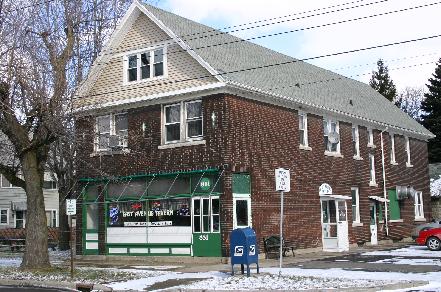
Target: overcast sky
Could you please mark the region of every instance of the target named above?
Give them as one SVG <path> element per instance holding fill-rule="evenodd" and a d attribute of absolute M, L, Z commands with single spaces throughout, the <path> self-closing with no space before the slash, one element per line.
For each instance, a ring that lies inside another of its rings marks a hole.
<path fill-rule="evenodd" d="M 436 0 L 338 0 L 332 1 L 316 0 L 167 0 L 160 0 L 160 7 L 177 14 L 219 29 L 261 20 L 278 17 L 277 21 L 283 20 L 286 22 L 233 32 L 237 36 L 247 38 L 311 27 L 378 14 L 389 13 L 386 15 L 349 22 L 264 38 L 252 41 L 264 46 L 299 59 L 402 41 L 437 35 L 441 35 L 441 3 Z M 415 87 L 424 87 L 435 68 L 435 62 L 441 58 L 441 37 L 430 40 L 420 41 L 408 44 L 337 56 L 323 58 L 307 62 L 367 83 L 372 71 L 376 69 L 376 61 L 381 57 L 389 67 L 391 76 L 400 91 L 408 86 Z M 430 4 L 436 5 L 394 13 L 389 12 Z M 225 30 L 243 29 L 250 25 Z M 259 24 L 268 24 L 272 22 L 260 22 Z M 324 15 L 311 15 L 328 12 Z M 334 8 L 323 9 L 334 5 Z M 394 69 L 411 66 L 405 69 Z"/>

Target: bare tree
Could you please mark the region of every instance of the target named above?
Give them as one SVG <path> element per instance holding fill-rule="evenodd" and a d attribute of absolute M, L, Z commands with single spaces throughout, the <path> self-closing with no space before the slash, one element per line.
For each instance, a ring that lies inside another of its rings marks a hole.
<path fill-rule="evenodd" d="M 420 87 L 407 87 L 402 91 L 401 91 L 395 99 L 395 105 L 401 109 L 402 111 L 406 113 L 413 118 L 419 122 L 421 118 L 421 104 L 424 98 L 424 88 Z"/>
<path fill-rule="evenodd" d="M 5 136 L 5 145 L 9 145 L 8 159 L 1 159 L 0 164 L 0 171 L 13 185 L 21 187 L 26 191 L 27 203 L 26 249 L 21 267 L 29 269 L 36 268 L 45 268 L 50 266 L 47 247 L 47 226 L 42 188 L 45 168 L 50 165 L 59 183 L 61 213 L 64 209 L 64 201 L 74 183 L 73 158 L 75 151 L 72 135 L 74 127 L 70 113 L 72 96 L 77 85 L 83 80 L 99 51 L 125 9 L 129 1 L 119 0 L 90 0 L 22 1 L 0 0 L 0 130 Z M 6 146 L 0 145 L 3 154 Z M 17 175 L 20 170 L 24 178 Z M 65 217 L 61 216 L 61 221 L 65 223 Z"/>

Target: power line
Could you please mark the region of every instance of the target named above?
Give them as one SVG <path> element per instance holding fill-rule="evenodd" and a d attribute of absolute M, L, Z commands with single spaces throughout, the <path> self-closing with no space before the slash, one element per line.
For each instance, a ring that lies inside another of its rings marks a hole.
<path fill-rule="evenodd" d="M 393 42 L 388 44 L 378 45 L 362 48 L 327 54 L 304 58 L 302 59 L 297 59 L 265 65 L 258 66 L 218 73 L 219 74 L 208 74 L 193 78 L 188 78 L 177 80 L 171 80 L 163 82 L 159 84 L 149 84 L 142 86 L 134 88 L 125 88 L 112 91 L 108 91 L 104 92 L 91 94 L 77 97 L 78 99 L 86 97 L 93 97 L 115 93 L 128 92 L 156 86 L 160 85 L 169 84 L 174 84 L 183 82 L 199 80 L 209 78 L 216 76 L 224 76 L 224 75 L 237 73 L 267 68 L 284 65 L 293 64 L 299 62 L 314 60 L 327 57 L 336 56 L 352 53 L 366 51 L 381 48 L 404 44 L 412 43 L 420 41 L 428 40 L 436 38 L 441 37 L 441 33 L 440 35 L 436 35 L 418 38 L 409 40 Z"/>

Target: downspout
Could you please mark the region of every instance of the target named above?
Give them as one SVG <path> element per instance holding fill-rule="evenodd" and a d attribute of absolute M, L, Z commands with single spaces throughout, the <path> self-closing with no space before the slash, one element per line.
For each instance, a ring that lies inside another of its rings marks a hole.
<path fill-rule="evenodd" d="M 389 236 L 388 223 L 388 209 L 387 200 L 386 181 L 385 162 L 384 152 L 383 133 L 388 130 L 388 127 L 387 127 L 380 133 L 381 141 L 382 163 L 383 184 L 384 200 L 385 220 L 385 224 L 386 236 Z"/>

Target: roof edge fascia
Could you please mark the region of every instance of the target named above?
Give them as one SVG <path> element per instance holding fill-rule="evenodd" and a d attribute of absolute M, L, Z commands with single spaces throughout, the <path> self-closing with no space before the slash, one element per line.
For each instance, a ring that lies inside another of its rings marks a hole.
<path fill-rule="evenodd" d="M 215 69 L 198 54 L 184 41 L 178 36 L 168 27 L 151 12 L 147 9 L 145 5 L 141 3 L 137 0 L 134 1 L 140 10 L 165 32 L 171 38 L 184 50 L 188 53 L 202 66 L 220 82 L 225 82 L 224 78 L 219 73 L 216 69 Z"/>
<path fill-rule="evenodd" d="M 101 104 L 79 107 L 72 112 L 76 116 L 85 116 L 94 113 L 98 111 L 103 111 L 117 107 L 131 108 L 135 108 L 150 105 L 166 102 L 173 101 L 173 98 L 178 96 L 199 95 L 214 94 L 223 92 L 227 91 L 223 88 L 225 88 L 226 84 L 222 82 L 218 82 L 210 84 L 196 87 L 188 88 L 172 91 L 149 95 L 115 101 L 106 102 Z"/>
<path fill-rule="evenodd" d="M 353 123 L 357 121 L 359 125 L 369 125 L 376 126 L 380 129 L 384 129 L 389 128 L 388 132 L 392 132 L 396 134 L 401 134 L 421 140 L 427 141 L 430 139 L 435 137 L 435 135 L 430 135 L 381 122 L 369 119 L 345 112 L 306 102 L 298 99 L 277 94 L 237 82 L 231 81 L 227 81 L 227 87 L 233 89 L 233 90 L 228 93 L 241 95 L 245 92 L 254 94 L 252 96 L 248 95 L 244 97 L 288 108 L 305 111 L 305 108 L 312 113 L 316 113 L 324 115 L 330 115 L 338 117 L 345 121 Z M 257 92 L 261 97 L 255 95 Z M 269 96 L 271 100 L 267 100 Z M 364 124 L 360 123 L 361 120 Z"/>

